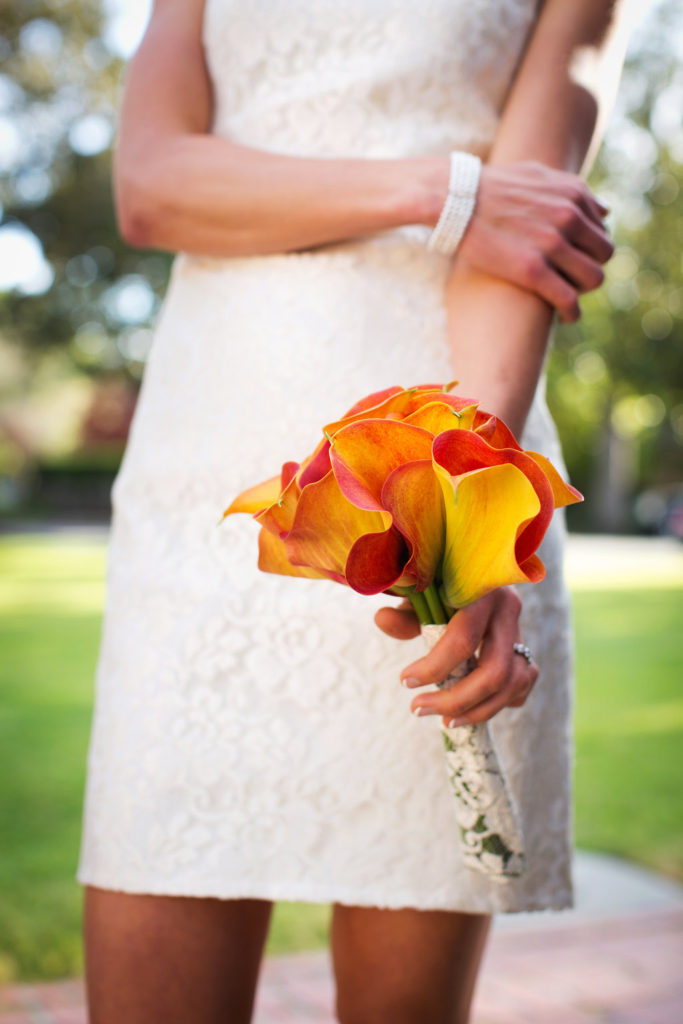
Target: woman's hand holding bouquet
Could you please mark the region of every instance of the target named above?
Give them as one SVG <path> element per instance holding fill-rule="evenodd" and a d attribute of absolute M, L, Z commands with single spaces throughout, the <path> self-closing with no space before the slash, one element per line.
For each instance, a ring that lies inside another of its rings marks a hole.
<path fill-rule="evenodd" d="M 412 709 L 445 716 L 444 745 L 468 865 L 501 878 L 522 872 L 522 839 L 485 722 L 503 706 L 523 702 L 538 670 L 512 653 L 511 636 L 518 643 L 519 600 L 507 585 L 543 579 L 544 568 L 536 552 L 555 509 L 581 499 L 543 455 L 523 451 L 504 423 L 478 408 L 476 401 L 452 395 L 451 384 L 387 389 L 360 400 L 341 419 L 327 425 L 315 451 L 301 463 L 286 462 L 279 475 L 238 495 L 224 515 L 249 511 L 260 524 L 258 566 L 266 572 L 333 580 L 366 595 L 384 592 L 404 597 L 410 604 L 432 651 L 402 673 L 408 686 L 434 682 L 445 690 L 457 682 L 456 691 L 420 695 Z M 397 609 L 378 612 L 378 625 L 395 636 L 415 635 L 415 622 Z M 480 666 L 467 658 L 479 647 Z M 466 608 L 449 627 L 455 612 Z"/>
<path fill-rule="evenodd" d="M 415 715 L 441 715 L 445 726 L 453 727 L 487 721 L 505 707 L 518 707 L 524 703 L 538 677 L 538 667 L 533 663 L 529 664 L 515 653 L 513 645 L 521 642 L 519 617 L 523 604 L 513 588 L 501 587 L 480 598 L 451 619 L 446 630 L 435 646 L 422 658 L 406 667 L 401 675 L 402 684 L 410 688 L 436 684 L 448 677 L 454 667 L 467 662 L 478 652 L 476 667 L 452 689 L 426 694 L 413 701 L 411 709 Z M 420 634 L 420 625 L 409 602 L 405 601 L 399 608 L 381 608 L 374 619 L 381 630 L 397 639 L 412 639 Z"/>

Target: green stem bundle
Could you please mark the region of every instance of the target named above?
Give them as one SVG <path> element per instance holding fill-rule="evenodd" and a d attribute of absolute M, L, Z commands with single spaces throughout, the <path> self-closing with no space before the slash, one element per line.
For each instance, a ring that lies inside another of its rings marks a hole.
<path fill-rule="evenodd" d="M 415 591 L 408 591 L 406 595 L 414 610 L 421 625 L 430 624 L 432 621 L 430 609 L 423 593 Z"/>
<path fill-rule="evenodd" d="M 413 588 L 396 587 L 392 588 L 391 592 L 407 598 L 410 602 L 421 625 L 442 624 L 447 624 L 455 610 L 446 605 L 440 595 L 438 585 L 434 582 L 423 591 L 419 592 Z"/>
<path fill-rule="evenodd" d="M 427 587 L 423 593 L 431 615 L 430 623 L 438 624 L 446 624 L 448 620 L 440 599 L 436 585 L 433 583 Z"/>
<path fill-rule="evenodd" d="M 421 625 L 434 624 L 444 624 L 448 623 L 448 617 L 440 599 L 436 585 L 432 584 L 422 592 L 407 590 L 403 592 L 410 602 Z"/>

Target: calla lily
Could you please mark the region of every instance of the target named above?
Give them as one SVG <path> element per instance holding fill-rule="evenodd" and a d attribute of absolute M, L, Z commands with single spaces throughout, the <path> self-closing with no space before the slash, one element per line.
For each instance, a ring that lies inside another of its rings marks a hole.
<path fill-rule="evenodd" d="M 440 485 L 432 458 L 406 463 L 390 473 L 382 489 L 382 503 L 391 514 L 395 525 L 405 539 L 410 555 L 405 568 L 406 573 L 414 574 L 416 590 L 422 591 L 430 585 L 437 575 L 443 555 L 445 539 L 445 508 Z"/>
<path fill-rule="evenodd" d="M 310 578 L 326 578 L 345 583 L 343 577 L 336 577 L 332 572 L 319 571 L 309 567 L 293 565 L 288 559 L 284 542 L 279 538 L 265 529 L 261 529 L 259 536 L 259 553 L 258 568 L 264 571 L 281 575 Z"/>
<path fill-rule="evenodd" d="M 295 576 L 332 579 L 365 594 L 389 591 L 431 595 L 430 609 L 438 587 L 451 610 L 468 604 L 500 585 L 542 579 L 545 569 L 535 553 L 556 508 L 582 499 L 577 491 L 565 483 L 545 456 L 523 450 L 503 421 L 479 409 L 475 401 L 448 393 L 453 385 L 428 384 L 408 389 L 392 387 L 363 398 L 341 418 L 326 425 L 320 445 L 303 463 L 285 462 L 280 475 L 239 494 L 225 514 L 250 511 L 261 525 L 259 567 L 266 571 Z"/>
<path fill-rule="evenodd" d="M 434 439 L 434 459 L 454 477 L 488 466 L 512 464 L 521 470 L 535 489 L 540 503 L 537 513 L 518 537 L 517 553 L 521 563 L 530 556 L 540 543 L 550 522 L 554 509 L 577 500 L 578 492 L 564 484 L 554 470 L 555 479 L 552 484 L 538 462 L 518 447 L 500 449 L 494 448 L 475 432 L 464 433 L 449 431 Z"/>
<path fill-rule="evenodd" d="M 476 404 L 463 405 L 460 409 L 455 408 L 452 404 L 441 401 L 433 401 L 420 405 L 416 410 L 406 417 L 404 422 L 425 429 L 434 435 L 455 429 L 471 430 L 477 411 Z"/>
<path fill-rule="evenodd" d="M 540 502 L 532 484 L 520 469 L 509 462 L 472 471 L 454 479 L 437 466 L 437 474 L 442 485 L 446 514 L 446 533 L 442 564 L 443 592 L 446 603 L 454 608 L 464 607 L 499 586 L 543 578 L 539 560 L 520 562 L 516 549 L 517 538 L 524 527 L 539 512 Z"/>
<path fill-rule="evenodd" d="M 421 385 L 407 389 L 395 386 L 369 395 L 354 404 L 341 419 L 327 425 L 323 432 L 328 435 L 334 434 L 340 428 L 360 419 L 404 418 L 417 408 L 422 401 L 432 401 L 436 396 L 445 397 L 456 382 L 454 381 L 446 385 L 434 384 Z M 448 395 L 450 399 L 456 397 Z"/>
<path fill-rule="evenodd" d="M 353 423 L 340 429 L 335 436 L 330 455 L 333 471 L 345 496 L 352 502 L 362 508 L 381 509 L 381 490 L 388 475 L 402 464 L 422 458 L 430 458 L 433 436 L 428 431 L 401 421 L 369 419 Z"/>
<path fill-rule="evenodd" d="M 391 525 L 391 515 L 380 510 L 366 510 L 349 501 L 342 491 L 334 474 L 331 470 L 322 479 L 307 486 L 302 490 L 293 523 L 285 541 L 288 556 L 292 563 L 332 571 L 343 576 L 350 550 L 360 537 L 380 531 L 384 533 Z"/>
<path fill-rule="evenodd" d="M 277 501 L 281 492 L 281 477 L 277 475 L 240 493 L 233 501 L 224 514 L 224 518 L 229 515 L 236 513 L 257 513 L 265 507 L 270 505 Z"/>

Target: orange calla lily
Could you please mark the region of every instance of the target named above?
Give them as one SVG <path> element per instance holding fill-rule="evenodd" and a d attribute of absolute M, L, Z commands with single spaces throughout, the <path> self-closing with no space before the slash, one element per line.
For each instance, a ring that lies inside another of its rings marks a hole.
<path fill-rule="evenodd" d="M 285 541 L 286 552 L 292 563 L 330 570 L 343 575 L 350 550 L 358 539 L 365 535 L 387 530 L 391 525 L 391 516 L 382 510 L 370 511 L 359 507 L 348 500 L 342 492 L 334 473 L 330 470 L 322 479 L 307 486 L 302 490 L 293 523 Z"/>
<path fill-rule="evenodd" d="M 332 435 L 342 427 L 361 419 L 404 418 L 420 406 L 421 402 L 432 401 L 437 397 L 447 400 L 464 401 L 446 393 L 457 383 L 453 381 L 446 385 L 434 384 L 421 385 L 408 389 L 393 387 L 372 394 L 354 404 L 342 418 L 325 426 L 323 430 L 325 435 Z"/>
<path fill-rule="evenodd" d="M 258 540 L 259 552 L 258 568 L 264 571 L 276 574 L 308 578 L 331 579 L 344 583 L 343 577 L 338 577 L 330 572 L 321 571 L 308 567 L 294 565 L 288 560 L 284 542 L 279 538 L 265 529 L 261 529 Z"/>
<path fill-rule="evenodd" d="M 404 569 L 415 576 L 415 584 L 418 591 L 426 589 L 436 577 L 443 555 L 445 539 L 445 508 L 440 483 L 433 463 L 431 459 L 405 463 L 389 474 L 383 487 L 381 496 L 382 504 L 392 516 L 395 526 L 405 539 L 411 555 Z"/>
<path fill-rule="evenodd" d="M 236 513 L 257 513 L 265 507 L 277 501 L 281 491 L 281 476 L 277 475 L 240 493 L 233 501 L 224 514 L 224 518 L 229 515 Z"/>
<path fill-rule="evenodd" d="M 477 410 L 476 404 L 464 405 L 460 408 L 455 408 L 453 404 L 436 400 L 423 403 L 405 419 L 406 423 L 426 429 L 434 435 L 455 429 L 471 430 Z"/>
<path fill-rule="evenodd" d="M 340 429 L 334 438 L 330 456 L 333 470 L 345 495 L 361 508 L 381 508 L 381 489 L 389 473 L 405 462 L 431 457 L 432 435 L 424 429 L 396 420 L 380 420 L 370 419 L 353 423 Z"/>

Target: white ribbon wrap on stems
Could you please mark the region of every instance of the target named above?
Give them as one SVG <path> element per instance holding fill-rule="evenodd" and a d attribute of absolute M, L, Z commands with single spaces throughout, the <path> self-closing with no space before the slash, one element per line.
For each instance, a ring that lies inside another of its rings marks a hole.
<path fill-rule="evenodd" d="M 455 799 L 455 815 L 460 829 L 463 848 L 463 858 L 466 866 L 502 882 L 509 878 L 520 876 L 524 870 L 524 846 L 518 813 L 502 772 L 487 722 L 450 729 L 444 728 L 437 717 L 444 739 L 447 771 Z M 450 689 L 477 666 L 472 659 L 460 665 L 439 685 L 439 689 Z M 422 625 L 422 634 L 430 650 L 446 631 L 446 625 Z"/>

